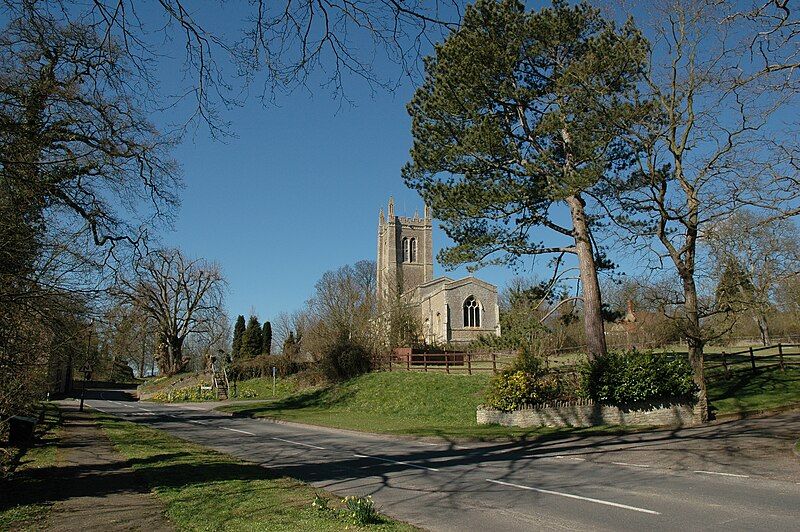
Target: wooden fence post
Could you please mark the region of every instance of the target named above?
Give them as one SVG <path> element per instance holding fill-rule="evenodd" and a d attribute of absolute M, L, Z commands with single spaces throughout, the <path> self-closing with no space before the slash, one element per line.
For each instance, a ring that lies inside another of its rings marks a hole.
<path fill-rule="evenodd" d="M 471 353 L 466 353 L 467 357 L 468 373 L 470 375 L 472 374 L 471 367 Z"/>
<path fill-rule="evenodd" d="M 493 373 L 495 374 L 497 373 L 496 358 L 496 354 L 493 350 L 492 352 L 492 361 Z"/>
<path fill-rule="evenodd" d="M 445 353 L 446 372 L 446 373 L 450 374 L 449 367 L 449 354 Z"/>
<path fill-rule="evenodd" d="M 782 371 L 785 370 L 783 358 L 783 353 L 782 344 L 778 342 L 779 362 L 780 368 Z"/>
<path fill-rule="evenodd" d="M 424 371 L 427 372 L 428 370 L 428 369 L 427 353 L 423 353 L 423 357 Z"/>
<path fill-rule="evenodd" d="M 756 365 L 755 358 L 752 346 L 750 348 L 749 346 L 749 351 L 751 363 L 752 371 L 754 373 L 756 373 Z"/>
<path fill-rule="evenodd" d="M 393 355 L 391 352 L 389 355 L 389 370 L 391 373 L 392 369 L 392 363 Z"/>
<path fill-rule="evenodd" d="M 728 377 L 729 373 L 729 369 L 727 363 L 726 356 L 726 352 L 722 350 L 722 363 L 724 370 L 725 376 Z"/>
<path fill-rule="evenodd" d="M 407 355 L 407 371 L 410 371 L 411 367 L 410 365 L 411 359 L 411 354 L 413 351 Z"/>

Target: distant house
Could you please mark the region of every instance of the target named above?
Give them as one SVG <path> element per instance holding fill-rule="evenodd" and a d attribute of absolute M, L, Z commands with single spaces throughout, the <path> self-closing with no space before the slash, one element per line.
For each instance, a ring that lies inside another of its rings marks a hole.
<path fill-rule="evenodd" d="M 642 349 L 659 345 L 669 340 L 669 333 L 665 317 L 662 313 L 649 311 L 636 311 L 633 303 L 629 299 L 625 316 L 614 322 L 606 324 L 606 336 L 609 347 L 623 347 L 629 349 L 635 348 Z"/>

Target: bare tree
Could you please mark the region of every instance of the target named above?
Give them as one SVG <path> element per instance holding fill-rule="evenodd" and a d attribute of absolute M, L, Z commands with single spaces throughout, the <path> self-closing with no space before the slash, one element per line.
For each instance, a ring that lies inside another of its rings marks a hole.
<path fill-rule="evenodd" d="M 717 0 L 720 5 L 732 4 L 726 21 L 745 21 L 749 23 L 749 31 L 745 34 L 749 42 L 749 50 L 760 68 L 760 72 L 780 72 L 785 75 L 784 80 L 797 86 L 800 79 L 800 19 L 796 5 L 788 0 L 753 0 L 743 3 L 734 3 L 729 0 Z"/>
<path fill-rule="evenodd" d="M 705 234 L 705 241 L 709 248 L 718 278 L 722 281 L 721 277 L 727 272 L 736 271 L 739 275 L 729 276 L 726 285 L 726 304 L 734 310 L 751 315 L 757 325 L 763 346 L 771 343 L 767 315 L 774 307 L 778 287 L 781 280 L 800 273 L 800 233 L 792 220 L 777 220 L 765 223 L 765 216 L 747 211 L 739 211 L 726 220 L 709 228 Z"/>
<path fill-rule="evenodd" d="M 119 242 L 133 243 L 143 234 L 140 224 L 159 218 L 169 219 L 178 203 L 174 192 L 179 183 L 176 164 L 167 156 L 175 139 L 160 134 L 143 114 L 146 104 L 132 85 L 131 72 L 120 47 L 85 24 L 60 22 L 26 7 L 30 2 L 23 2 L 23 8 L 18 17 L 11 20 L 0 37 L 0 138 L 4 190 L 18 213 L 18 223 L 28 225 L 32 230 L 49 229 L 60 222 L 59 229 L 70 231 L 82 229 L 95 246 L 112 248 Z"/>
<path fill-rule="evenodd" d="M 704 319 L 718 310 L 700 300 L 698 288 L 699 241 L 706 228 L 727 219 L 738 209 L 749 206 L 785 215 L 790 212 L 800 193 L 800 188 L 789 186 L 795 176 L 787 158 L 780 156 L 781 148 L 791 144 L 791 138 L 783 136 L 776 114 L 787 103 L 788 95 L 770 90 L 772 79 L 749 61 L 735 28 L 729 23 L 730 5 L 711 1 L 672 0 L 652 11 L 654 18 L 651 33 L 651 65 L 646 73 L 642 91 L 651 107 L 651 116 L 644 126 L 631 130 L 629 140 L 638 150 L 637 166 L 621 191 L 618 183 L 612 184 L 613 198 L 621 208 L 613 215 L 627 237 L 655 253 L 657 269 L 666 261 L 671 264 L 681 283 L 681 294 L 675 302 L 682 311 L 678 317 L 689 346 L 689 355 L 701 399 L 705 402 L 705 383 L 703 367 L 703 345 L 709 339 L 703 327 Z"/>
<path fill-rule="evenodd" d="M 59 19 L 66 22 L 85 21 L 108 43 L 122 42 L 121 50 L 134 66 L 140 85 L 160 108 L 170 108 L 182 100 L 193 100 L 196 117 L 208 124 L 213 132 L 224 130 L 225 124 L 219 115 L 218 108 L 238 104 L 244 88 L 261 85 L 261 98 L 271 99 L 276 89 L 307 87 L 312 83 L 331 88 L 336 95 L 346 96 L 344 87 L 347 77 L 361 79 L 373 87 L 394 88 L 399 78 L 415 70 L 423 47 L 449 28 L 455 27 L 460 17 L 460 0 L 343 0 L 308 0 L 277 2 L 251 0 L 236 7 L 242 23 L 233 30 L 220 24 L 219 13 L 232 11 L 231 5 L 221 1 L 197 9 L 183 0 L 153 0 L 147 8 L 135 0 L 97 0 L 90 2 L 75 0 L 1 0 L 12 17 L 26 11 L 38 17 Z M 154 77 L 154 65 L 165 62 L 162 49 L 165 40 L 181 43 L 185 53 L 180 66 L 186 75 L 176 97 L 165 99 Z M 380 56 L 387 58 L 380 70 L 375 65 Z M 386 72 L 387 64 L 398 67 Z"/>
<path fill-rule="evenodd" d="M 189 362 L 183 351 L 184 342 L 189 335 L 211 333 L 219 322 L 223 309 L 225 283 L 218 265 L 199 259 L 187 259 L 177 248 L 152 252 L 135 263 L 132 275 L 119 277 L 118 291 L 136 306 L 144 311 L 157 325 L 157 363 L 162 374 L 172 375 L 183 370 Z"/>
<path fill-rule="evenodd" d="M 306 314 L 309 319 L 309 324 L 303 335 L 304 348 L 317 356 L 335 342 L 344 339 L 365 347 L 372 347 L 375 339 L 376 295 L 376 267 L 374 261 L 363 260 L 351 265 L 347 265 L 325 273 L 316 283 L 314 296 L 307 302 Z"/>

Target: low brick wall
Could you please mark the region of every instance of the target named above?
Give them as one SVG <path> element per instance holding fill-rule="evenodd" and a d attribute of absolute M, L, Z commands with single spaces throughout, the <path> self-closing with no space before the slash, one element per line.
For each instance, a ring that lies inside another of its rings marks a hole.
<path fill-rule="evenodd" d="M 667 426 L 693 426 L 701 423 L 701 412 L 699 404 L 660 402 L 647 402 L 613 406 L 600 404 L 589 401 L 580 401 L 538 405 L 508 412 L 499 411 L 479 406 L 477 410 L 477 421 L 478 425 L 491 424 L 498 424 L 506 426 L 529 427 L 543 426 L 552 427 L 586 427 L 598 425 L 644 425 Z"/>

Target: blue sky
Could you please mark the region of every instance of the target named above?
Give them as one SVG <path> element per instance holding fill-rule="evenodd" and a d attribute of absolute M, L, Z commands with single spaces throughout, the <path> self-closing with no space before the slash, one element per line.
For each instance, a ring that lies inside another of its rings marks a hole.
<path fill-rule="evenodd" d="M 423 207 L 416 193 L 407 189 L 399 176 L 411 145 L 410 120 L 404 108 L 419 80 L 405 79 L 395 92 L 373 89 L 361 80 L 345 76 L 343 83 L 347 101 L 332 96 L 332 88 L 320 86 L 319 70 L 305 88 L 276 94 L 274 100 L 265 104 L 252 94 L 241 107 L 223 110 L 220 118 L 230 124 L 231 138 L 214 139 L 201 124 L 191 129 L 173 155 L 181 166 L 186 186 L 174 229 L 161 234 L 164 245 L 180 247 L 189 255 L 219 262 L 229 283 L 227 307 L 231 317 L 255 311 L 262 320 L 299 309 L 312 294 L 314 285 L 324 272 L 363 259 L 375 259 L 377 212 L 394 195 L 397 214 L 410 215 Z M 179 32 L 173 32 L 172 40 L 154 37 L 160 55 L 156 74 L 165 97 L 194 85 L 181 71 L 184 42 Z M 212 31 L 229 36 L 240 29 L 248 10 L 246 3 L 227 3 L 223 12 L 216 1 L 195 3 L 195 15 Z M 502 288 L 512 276 L 521 274 L 544 277 L 548 274 L 547 257 L 540 257 L 535 264 L 530 259 L 517 271 L 488 267 L 475 274 Z M 186 101 L 153 120 L 165 130 L 168 123 L 183 122 L 193 111 L 192 101 Z M 165 13 L 154 3 L 136 4 L 141 17 L 151 28 L 159 28 Z M 377 77 L 397 75 L 399 70 L 378 51 L 374 64 Z M 610 256 L 631 273 L 643 268 L 630 252 Z M 438 226 L 434 231 L 434 254 L 449 243 Z M 466 276 L 464 267 L 449 273 L 436 264 L 434 275 Z M 229 75 L 233 69 L 221 53 L 215 57 Z M 531 1 L 527 6 L 533 10 L 548 2 Z M 371 42 L 355 43 L 362 50 L 370 50 Z"/>
<path fill-rule="evenodd" d="M 417 193 L 406 188 L 399 175 L 411 144 L 410 121 L 404 109 L 413 89 L 408 85 L 393 95 L 378 91 L 373 97 L 362 86 L 354 106 L 330 99 L 323 89 L 311 95 L 302 90 L 279 99 L 278 106 L 265 107 L 255 99 L 227 116 L 238 138 L 220 142 L 200 131 L 182 144 L 175 154 L 183 167 L 186 188 L 175 231 L 164 235 L 164 240 L 190 253 L 220 262 L 229 283 L 228 307 L 231 315 L 246 314 L 252 306 L 262 319 L 299 308 L 312 293 L 314 283 L 325 271 L 363 259 L 375 259 L 377 214 L 392 194 L 395 198 L 397 214 L 412 214 L 423 207 Z M 499 268 L 481 270 L 478 276 L 502 286 L 510 273 Z M 438 228 L 434 237 L 435 251 L 445 244 L 445 237 Z M 437 264 L 435 275 L 446 273 Z"/>
<path fill-rule="evenodd" d="M 358 260 L 375 258 L 378 210 L 394 195 L 397 215 L 410 214 L 424 206 L 416 193 L 405 188 L 399 173 L 411 147 L 410 120 L 404 108 L 414 91 L 413 80 L 406 80 L 395 93 L 371 89 L 364 82 L 346 77 L 345 94 L 352 104 L 331 96 L 331 90 L 310 84 L 311 91 L 300 89 L 276 96 L 276 102 L 265 104 L 251 96 L 244 106 L 223 113 L 235 138 L 215 141 L 202 126 L 186 137 L 174 154 L 182 167 L 186 186 L 175 230 L 162 235 L 165 243 L 183 248 L 188 254 L 219 262 L 230 285 L 227 306 L 232 317 L 254 309 L 261 319 L 273 319 L 278 313 L 295 311 L 312 295 L 314 283 L 326 271 Z M 485 268 L 476 275 L 501 287 L 513 273 L 500 268 Z M 446 238 L 437 227 L 434 236 L 434 253 L 446 243 Z M 396 69 L 379 61 L 376 68 L 387 75 Z M 437 263 L 434 275 L 447 274 Z M 452 275 L 467 275 L 463 267 Z M 170 55 L 180 58 L 178 47 Z"/>

